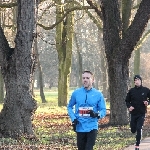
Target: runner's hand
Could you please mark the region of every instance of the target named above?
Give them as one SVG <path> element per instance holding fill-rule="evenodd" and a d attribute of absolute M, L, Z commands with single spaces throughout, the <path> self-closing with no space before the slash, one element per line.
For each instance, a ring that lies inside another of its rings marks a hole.
<path fill-rule="evenodd" d="M 75 120 L 72 122 L 73 129 L 76 133 L 76 126 L 79 122 L 78 123 L 77 119 L 73 119 Z"/>
<path fill-rule="evenodd" d="M 148 104 L 148 101 L 143 101 L 145 106 L 148 106 L 149 102 Z"/>
<path fill-rule="evenodd" d="M 130 106 L 129 111 L 131 111 L 135 108 L 133 106 Z"/>
<path fill-rule="evenodd" d="M 94 118 L 99 117 L 97 112 L 96 114 L 93 110 L 89 110 L 90 117 Z"/>

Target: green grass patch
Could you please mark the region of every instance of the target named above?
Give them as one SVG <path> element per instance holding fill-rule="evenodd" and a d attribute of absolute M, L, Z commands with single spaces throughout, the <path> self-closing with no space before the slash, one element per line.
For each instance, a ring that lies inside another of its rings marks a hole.
<path fill-rule="evenodd" d="M 37 101 L 38 106 L 36 111 L 33 117 L 33 129 L 35 134 L 37 138 L 37 140 L 31 140 L 33 141 L 28 140 L 23 137 L 19 140 L 15 140 L 8 138 L 1 138 L 0 141 L 0 145 L 26 145 L 34 147 L 36 149 L 42 149 L 43 147 L 47 147 L 51 149 L 75 150 L 76 148 L 76 134 L 72 129 L 71 122 L 67 113 L 67 109 L 64 105 L 64 107 L 58 107 L 57 104 L 58 98 L 58 94 L 57 90 L 53 89 L 54 90 L 47 90 L 44 92 L 47 103 L 41 103 L 41 100 L 40 95 L 38 90 L 35 91 L 35 98 Z M 129 126 L 121 126 L 117 127 L 111 127 L 101 128 L 98 130 L 98 134 L 95 146 L 94 145 L 94 150 L 121 150 L 128 145 L 133 144 L 135 141 L 135 135 L 131 134 L 129 127 Z M 107 108 L 109 108 L 109 103 L 107 103 Z M 69 96 L 72 92 L 72 89 L 69 93 Z M 0 108 L 2 108 L 2 105 L 0 105 Z"/>

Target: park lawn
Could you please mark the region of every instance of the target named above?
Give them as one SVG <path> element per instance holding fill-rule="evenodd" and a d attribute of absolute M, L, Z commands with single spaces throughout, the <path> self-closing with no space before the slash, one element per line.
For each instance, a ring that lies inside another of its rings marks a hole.
<path fill-rule="evenodd" d="M 38 103 L 38 107 L 35 115 L 34 124 L 35 124 L 37 128 L 36 132 L 39 137 L 41 133 L 45 133 L 39 138 L 43 139 L 43 136 L 45 140 L 40 140 L 42 141 L 46 144 L 49 144 L 49 140 L 54 141 L 54 143 L 59 143 L 60 146 L 63 141 L 68 141 L 64 144 L 67 145 L 76 145 L 75 143 L 76 141 L 75 136 L 76 136 L 72 129 L 70 120 L 68 116 L 66 107 L 58 107 L 57 104 L 57 91 L 53 91 L 49 92 L 45 92 L 45 95 L 47 102 L 46 104 L 42 104 L 41 105 L 39 96 L 37 92 L 36 95 L 35 99 L 37 98 Z M 134 139 L 130 132 L 129 127 L 130 126 L 125 126 L 127 127 L 112 127 L 100 128 L 98 132 L 99 132 L 96 144 L 95 149 L 99 148 L 103 148 L 108 149 L 113 147 L 114 150 L 121 149 L 127 145 L 133 143 Z M 101 120 L 100 119 L 100 124 L 107 124 L 109 120 L 108 116 Z M 70 139 L 74 139 L 73 143 L 72 143 L 68 140 L 66 140 L 66 137 L 70 137 Z M 52 137 L 50 138 L 46 133 L 51 133 Z M 109 108 L 109 103 L 107 103 L 107 108 Z M 69 95 L 73 92 L 71 91 L 70 90 Z M 125 136 L 126 138 L 128 134 L 128 139 L 124 138 Z M 37 123 L 40 122 L 40 124 Z M 62 146 L 64 146 L 63 143 Z M 55 132 L 58 131 L 60 132 Z"/>
<path fill-rule="evenodd" d="M 41 100 L 39 95 L 39 91 L 35 91 L 35 98 L 37 101 L 38 106 L 33 117 L 33 127 L 36 138 L 35 140 L 27 140 L 26 138 L 22 137 L 21 139 L 17 140 L 2 138 L 0 140 L 0 148 L 7 147 L 9 146 L 9 149 L 17 149 L 21 147 L 25 149 L 25 148 L 39 150 L 54 149 L 61 150 L 71 150 L 76 149 L 76 135 L 73 131 L 71 126 L 71 122 L 68 116 L 66 106 L 62 107 L 58 107 L 57 104 L 58 95 L 57 90 L 47 90 L 45 93 L 45 98 L 46 96 L 47 103 L 41 103 Z M 129 126 L 124 126 L 112 127 L 108 125 L 109 119 L 109 111 L 107 115 L 107 116 L 99 121 L 99 123 L 100 127 L 98 131 L 98 135 L 94 149 L 95 150 L 111 150 L 109 149 L 117 150 L 121 150 L 128 145 L 133 144 L 135 139 L 134 138 L 134 137 L 130 132 Z M 69 97 L 72 92 L 73 91 L 69 91 Z M 109 104 L 107 104 L 107 108 L 109 108 Z"/>

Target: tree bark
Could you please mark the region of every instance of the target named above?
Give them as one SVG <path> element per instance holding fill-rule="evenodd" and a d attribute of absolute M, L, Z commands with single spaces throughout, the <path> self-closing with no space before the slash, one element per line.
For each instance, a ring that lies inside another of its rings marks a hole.
<path fill-rule="evenodd" d="M 4 101 L 4 83 L 1 71 L 1 67 L 0 70 L 0 103 L 3 103 Z M 1 25 L 2 15 L 2 11 L 0 7 L 0 23 Z M 3 0 L 0 0 L 0 4 L 2 1 Z"/>
<path fill-rule="evenodd" d="M 2 110 L 0 114 L 0 135 L 3 137 L 11 137 L 16 138 L 23 134 L 30 135 L 34 135 L 32 128 L 32 118 L 31 118 L 33 113 L 36 108 L 36 101 L 32 97 L 30 86 L 31 80 L 33 62 L 32 57 L 32 46 L 33 40 L 35 33 L 34 34 L 35 28 L 36 0 L 18 0 L 18 4 L 17 31 L 15 42 L 16 43 L 15 48 L 11 53 L 11 58 L 9 55 L 10 49 L 7 41 L 4 35 L 2 28 L 0 26 L 0 53 L 3 55 L 0 55 L 1 59 L 3 60 L 1 64 L 2 68 L 2 74 L 4 79 L 6 91 L 6 95 L 4 104 Z"/>
<path fill-rule="evenodd" d="M 4 101 L 4 83 L 1 71 L 1 68 L 0 71 L 0 103 L 2 104 Z"/>
<path fill-rule="evenodd" d="M 58 88 L 58 106 L 66 106 L 67 104 L 68 93 L 69 83 L 70 72 L 71 64 L 72 49 L 73 31 L 73 12 L 70 12 L 67 16 L 65 20 L 56 26 L 56 48 L 58 53 L 59 67 L 59 71 Z M 57 7 L 57 11 L 56 22 L 61 18 L 63 11 L 61 5 L 61 1 L 57 1 L 58 6 Z M 66 9 L 72 7 L 73 3 L 69 3 L 66 5 Z"/>
<path fill-rule="evenodd" d="M 130 23 L 131 13 L 133 1 L 131 0 L 122 0 L 122 9 L 121 7 L 122 13 L 122 35 L 124 36 L 125 33 L 128 28 Z"/>

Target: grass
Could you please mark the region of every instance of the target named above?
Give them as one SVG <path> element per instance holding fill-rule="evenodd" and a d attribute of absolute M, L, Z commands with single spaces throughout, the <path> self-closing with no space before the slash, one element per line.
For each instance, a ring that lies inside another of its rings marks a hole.
<path fill-rule="evenodd" d="M 58 118 L 56 119 L 54 115 L 55 114 L 63 116 L 66 115 L 67 117 L 67 112 L 66 107 L 57 107 L 57 91 L 56 91 L 47 92 L 49 91 L 45 92 L 45 96 L 48 103 L 44 104 L 41 104 L 39 94 L 39 92 L 36 92 L 36 98 L 38 102 L 38 108 L 36 112 L 37 115 L 41 114 L 42 112 L 45 117 L 47 116 L 47 120 L 43 120 L 43 125 L 36 130 L 38 136 L 41 132 L 43 136 L 41 138 L 44 140 L 40 140 L 46 144 L 49 144 L 49 140 L 51 139 L 51 141 L 59 143 L 59 139 L 61 139 L 61 143 L 63 143 L 63 139 L 64 141 L 66 137 L 72 139 L 73 139 L 72 144 L 68 139 L 66 144 L 69 145 L 76 145 L 76 138 L 75 140 L 76 135 L 75 134 L 72 130 L 70 121 L 68 117 L 64 118 Z M 95 146 L 95 150 L 98 149 L 109 149 L 113 147 L 114 150 L 118 150 L 121 149 L 126 146 L 126 145 L 134 142 L 134 139 L 129 130 L 129 127 L 125 127 L 127 128 L 127 130 L 123 130 L 116 128 L 112 127 L 108 127 L 110 128 L 100 129 L 99 128 L 98 135 Z M 50 124 L 54 127 L 48 129 L 46 125 L 51 125 Z M 47 132 L 52 134 L 52 136 L 51 137 L 47 136 Z M 49 114 L 53 115 L 53 118 L 50 118 Z M 128 138 L 124 138 L 128 135 L 130 136 Z M 109 108 L 109 104 L 107 104 L 107 108 Z M 70 95 L 72 92 L 73 91 L 70 91 Z M 59 129 L 59 132 L 56 132 L 56 130 L 58 131 Z M 37 122 L 39 121 L 38 119 Z M 43 133 L 44 131 L 44 135 Z"/>
<path fill-rule="evenodd" d="M 19 141 L 7 138 L 8 139 L 2 138 L 0 140 L 0 146 L 3 145 L 8 145 L 13 147 L 13 146 L 17 149 L 15 146 L 19 145 L 20 146 L 26 146 L 31 147 L 28 149 L 39 149 L 39 150 L 43 148 L 47 149 L 49 148 L 53 150 L 57 149 L 58 150 L 75 150 L 76 148 L 76 135 L 72 130 L 71 123 L 69 118 L 67 114 L 67 110 L 66 107 L 58 107 L 57 104 L 58 95 L 57 90 L 46 90 L 45 92 L 45 96 L 47 101 L 48 102 L 43 104 L 42 105 L 38 89 L 35 92 L 35 99 L 37 100 L 38 106 L 38 107 L 34 115 L 33 126 L 33 128 L 38 140 L 29 141 L 22 137 Z M 111 150 L 109 149 L 117 150 L 121 150 L 128 145 L 133 144 L 135 139 L 134 138 L 134 134 L 133 136 L 130 132 L 129 126 L 115 127 L 108 126 L 110 127 L 101 128 L 98 130 L 98 134 L 95 146 L 94 145 L 94 150 Z M 73 92 L 71 91 L 68 93 L 70 94 Z M 109 104 L 107 104 L 107 107 L 109 107 Z M 3 107 L 1 106 L 0 106 L 1 109 Z"/>

